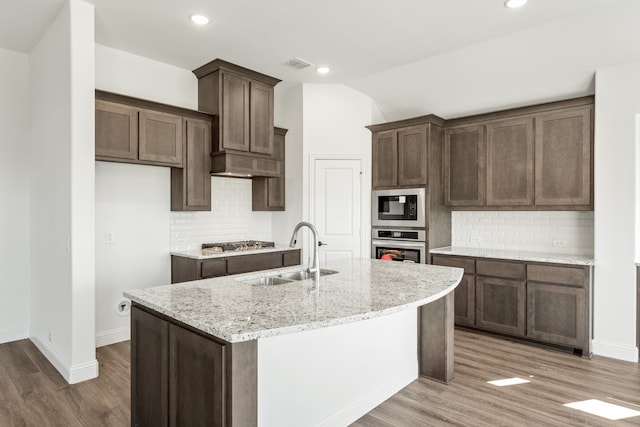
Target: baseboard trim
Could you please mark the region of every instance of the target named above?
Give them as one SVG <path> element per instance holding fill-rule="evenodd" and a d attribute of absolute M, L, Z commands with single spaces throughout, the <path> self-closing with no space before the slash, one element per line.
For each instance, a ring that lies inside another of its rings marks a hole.
<path fill-rule="evenodd" d="M 37 337 L 29 337 L 36 347 L 63 377 L 69 384 L 73 384 L 92 379 L 98 376 L 99 365 L 96 359 L 91 361 L 76 365 L 70 367 L 51 346 L 43 342 Z"/>
<path fill-rule="evenodd" d="M 628 346 L 617 343 L 596 340 L 594 339 L 592 343 L 593 351 L 594 354 L 601 356 L 609 357 L 626 361 L 634 362 L 638 362 L 638 348 L 634 346 Z"/>
<path fill-rule="evenodd" d="M 320 426 L 326 426 L 349 425 L 351 424 L 395 394 L 418 378 L 415 369 L 406 369 L 389 379 L 337 413 L 319 423 Z"/>
<path fill-rule="evenodd" d="M 101 347 L 121 342 L 130 340 L 130 328 L 126 326 L 125 328 L 115 329 L 114 330 L 96 333 L 96 347 Z"/>
<path fill-rule="evenodd" d="M 23 329 L 9 330 L 4 331 L 0 331 L 0 344 L 16 341 L 29 338 L 29 331 L 27 327 Z"/>

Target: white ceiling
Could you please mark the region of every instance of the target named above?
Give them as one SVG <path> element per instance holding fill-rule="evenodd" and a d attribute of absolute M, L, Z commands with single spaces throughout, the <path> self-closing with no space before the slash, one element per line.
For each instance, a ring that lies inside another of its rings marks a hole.
<path fill-rule="evenodd" d="M 191 70 L 215 58 L 220 58 L 282 79 L 284 85 L 299 83 L 341 83 L 350 85 L 380 101 L 383 112 L 389 116 L 430 112 L 424 100 L 429 94 L 417 87 L 422 72 L 436 68 L 441 79 L 440 59 L 449 60 L 459 52 L 484 46 L 495 47 L 492 43 L 529 33 L 534 37 L 545 26 L 556 28 L 584 16 L 597 16 L 615 7 L 637 4 L 639 0 L 531 0 L 522 9 L 512 10 L 503 7 L 503 0 L 326 0 L 319 2 L 304 0 L 89 0 L 95 7 L 95 42 Z M 65 0 L 1 0 L 3 13 L 0 17 L 0 47 L 29 53 Z M 299 57 L 318 65 L 329 65 L 333 71 L 328 75 L 320 76 L 313 69 L 293 70 L 282 64 L 294 57 Z M 197 12 L 209 16 L 213 22 L 204 27 L 195 27 L 187 18 Z M 399 109 L 389 98 L 389 91 L 408 91 L 405 105 Z M 596 35 L 599 41 L 615 35 L 615 27 Z M 586 36 L 593 35 L 590 28 L 574 28 Z M 413 79 L 413 91 L 407 90 L 407 78 Z M 588 52 L 589 45 L 573 47 Z M 411 107 L 412 97 L 416 106 L 420 103 L 425 107 Z M 577 94 L 585 91 L 583 82 L 582 89 L 573 89 Z M 547 49 L 555 50 L 553 39 Z M 597 54 L 605 54 L 608 49 L 599 49 Z M 482 69 L 482 62 L 471 65 Z"/>

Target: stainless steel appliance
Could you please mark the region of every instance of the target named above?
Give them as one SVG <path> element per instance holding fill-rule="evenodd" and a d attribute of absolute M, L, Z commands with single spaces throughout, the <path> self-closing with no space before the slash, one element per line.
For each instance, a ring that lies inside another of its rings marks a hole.
<path fill-rule="evenodd" d="M 411 188 L 409 189 L 377 190 L 372 191 L 372 226 L 377 227 L 408 227 L 425 228 L 425 188 Z"/>
<path fill-rule="evenodd" d="M 426 263 L 427 252 L 426 247 L 426 232 L 423 230 L 399 229 L 372 229 L 372 258 L 392 261 L 396 261 L 416 263 Z"/>

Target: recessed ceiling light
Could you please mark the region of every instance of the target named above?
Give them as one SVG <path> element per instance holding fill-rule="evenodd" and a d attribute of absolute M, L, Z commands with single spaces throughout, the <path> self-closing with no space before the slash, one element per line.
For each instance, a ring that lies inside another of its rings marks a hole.
<path fill-rule="evenodd" d="M 330 68 L 325 66 L 321 66 L 317 68 L 316 71 L 321 74 L 326 74 L 330 72 Z"/>
<path fill-rule="evenodd" d="M 506 0 L 504 4 L 506 8 L 518 8 L 522 6 L 527 3 L 527 0 Z"/>
<path fill-rule="evenodd" d="M 195 14 L 196 15 L 191 15 L 190 18 L 193 23 L 200 25 L 204 25 L 209 23 L 210 22 L 209 18 L 203 15 Z"/>

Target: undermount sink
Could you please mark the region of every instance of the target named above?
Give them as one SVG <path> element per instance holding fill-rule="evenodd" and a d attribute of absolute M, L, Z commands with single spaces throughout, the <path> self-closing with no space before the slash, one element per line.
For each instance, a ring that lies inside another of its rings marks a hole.
<path fill-rule="evenodd" d="M 242 280 L 242 282 L 258 286 L 268 286 L 284 284 L 308 279 L 314 277 L 314 273 L 311 273 L 305 270 L 299 270 L 278 275 Z M 338 273 L 338 271 L 325 269 L 320 269 L 320 276 L 323 276 Z"/>
<path fill-rule="evenodd" d="M 291 281 L 305 280 L 313 277 L 315 273 L 311 273 L 306 270 L 302 270 L 300 271 L 296 271 L 288 273 L 284 273 L 277 276 L 284 279 L 293 280 Z M 320 269 L 320 276 L 330 275 L 333 274 L 338 273 L 338 271 L 325 269 Z"/>

